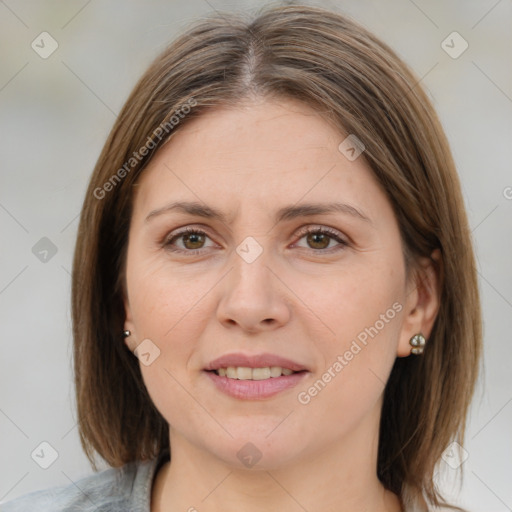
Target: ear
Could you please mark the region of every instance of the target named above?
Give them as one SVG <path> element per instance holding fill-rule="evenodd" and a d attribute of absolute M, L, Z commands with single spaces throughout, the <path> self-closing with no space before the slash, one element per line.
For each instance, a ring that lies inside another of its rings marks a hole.
<path fill-rule="evenodd" d="M 432 253 L 430 258 L 422 258 L 417 263 L 417 268 L 411 271 L 411 275 L 407 285 L 407 294 L 404 307 L 404 318 L 398 346 L 397 357 L 405 357 L 411 355 L 411 346 L 408 341 L 416 334 L 422 333 L 427 341 L 426 351 L 428 347 L 428 339 L 431 333 L 440 305 L 440 287 L 441 277 L 439 273 L 442 266 L 442 260 L 440 250 L 436 249 Z"/>
<path fill-rule="evenodd" d="M 123 339 L 128 348 L 133 352 L 137 346 L 136 342 L 137 338 L 135 330 L 131 308 L 126 293 L 124 293 L 123 300 L 125 313 L 124 330 L 129 330 L 131 334 L 127 337 Z"/>

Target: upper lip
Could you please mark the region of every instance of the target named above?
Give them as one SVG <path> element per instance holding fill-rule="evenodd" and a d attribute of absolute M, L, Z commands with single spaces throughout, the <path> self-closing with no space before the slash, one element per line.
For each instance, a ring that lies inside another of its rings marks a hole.
<path fill-rule="evenodd" d="M 233 353 L 227 354 L 211 361 L 205 368 L 206 371 L 217 370 L 220 368 L 236 367 L 262 368 L 267 367 L 280 367 L 289 369 L 293 371 L 299 371 L 308 370 L 305 366 L 299 363 L 277 355 L 266 353 L 250 355 L 239 353 Z"/>

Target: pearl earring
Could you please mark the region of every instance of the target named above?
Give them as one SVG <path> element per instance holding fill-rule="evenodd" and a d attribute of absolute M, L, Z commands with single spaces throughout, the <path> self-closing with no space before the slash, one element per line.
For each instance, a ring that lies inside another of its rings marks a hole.
<path fill-rule="evenodd" d="M 419 355 L 423 353 L 424 352 L 424 348 L 426 344 L 426 340 L 424 336 L 420 333 L 415 335 L 410 339 L 409 343 L 412 347 L 411 352 L 412 354 Z"/>

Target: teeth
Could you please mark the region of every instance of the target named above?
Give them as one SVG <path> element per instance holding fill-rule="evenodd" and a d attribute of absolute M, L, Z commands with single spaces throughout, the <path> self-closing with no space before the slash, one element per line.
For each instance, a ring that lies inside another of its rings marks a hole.
<path fill-rule="evenodd" d="M 243 380 L 248 380 L 252 378 L 252 369 L 247 367 L 237 367 L 236 369 L 237 377 L 238 379 Z"/>
<path fill-rule="evenodd" d="M 270 367 L 270 376 L 274 378 L 274 377 L 278 377 L 281 376 L 282 372 L 282 368 L 280 367 L 272 366 L 274 367 Z"/>
<path fill-rule="evenodd" d="M 268 367 L 264 367 L 266 368 L 256 368 L 252 370 L 252 379 L 255 380 L 262 380 L 270 378 L 271 376 L 270 368 Z"/>
<path fill-rule="evenodd" d="M 277 377 L 290 375 L 295 372 L 287 368 L 274 366 L 272 367 L 253 368 L 245 367 L 234 367 L 220 368 L 215 372 L 220 376 L 225 376 L 229 378 L 241 380 L 263 380 Z"/>

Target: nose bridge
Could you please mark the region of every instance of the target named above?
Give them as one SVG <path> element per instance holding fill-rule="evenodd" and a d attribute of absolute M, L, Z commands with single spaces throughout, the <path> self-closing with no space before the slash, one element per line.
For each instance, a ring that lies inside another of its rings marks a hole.
<path fill-rule="evenodd" d="M 270 251 L 268 248 L 264 249 L 263 245 L 252 237 L 248 237 L 238 245 L 233 253 L 231 263 L 233 268 L 230 277 L 229 288 L 233 295 L 244 301 L 253 297 L 254 300 L 247 301 L 254 303 L 265 298 L 268 303 L 274 284 L 271 278 L 272 274 L 269 269 L 272 264 Z"/>
<path fill-rule="evenodd" d="M 248 236 L 232 253 L 231 270 L 224 284 L 218 310 L 219 320 L 225 322 L 235 323 L 248 330 L 254 330 L 270 324 L 281 324 L 286 321 L 289 315 L 288 307 L 283 298 L 283 291 L 271 268 L 275 266 L 272 261 L 272 254 L 270 250 L 264 248 L 261 243 Z"/>

